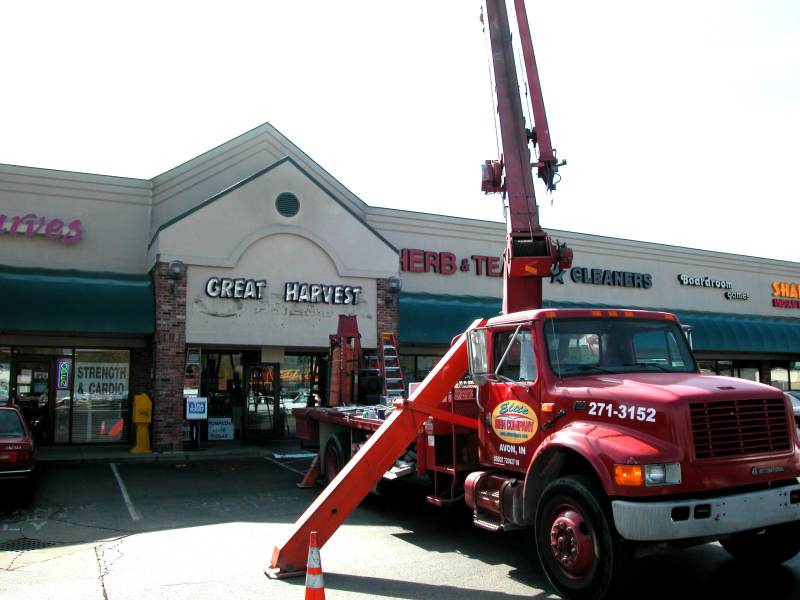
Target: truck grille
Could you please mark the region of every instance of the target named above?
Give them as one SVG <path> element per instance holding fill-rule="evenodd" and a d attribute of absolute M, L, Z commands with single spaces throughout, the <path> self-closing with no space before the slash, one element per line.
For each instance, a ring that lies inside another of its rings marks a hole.
<path fill-rule="evenodd" d="M 783 399 L 749 399 L 692 403 L 690 409 L 695 455 L 697 459 L 704 459 L 784 451 L 789 450 L 791 446 L 791 430 L 788 423 Z"/>

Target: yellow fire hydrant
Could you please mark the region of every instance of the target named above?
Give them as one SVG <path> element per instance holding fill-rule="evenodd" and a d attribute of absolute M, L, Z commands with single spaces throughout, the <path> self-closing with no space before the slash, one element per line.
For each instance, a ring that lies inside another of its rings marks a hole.
<path fill-rule="evenodd" d="M 149 426 L 152 420 L 152 402 L 147 394 L 142 393 L 134 395 L 133 416 L 133 421 L 136 426 L 136 443 L 135 447 L 131 449 L 131 453 L 151 453 L 149 434 Z"/>

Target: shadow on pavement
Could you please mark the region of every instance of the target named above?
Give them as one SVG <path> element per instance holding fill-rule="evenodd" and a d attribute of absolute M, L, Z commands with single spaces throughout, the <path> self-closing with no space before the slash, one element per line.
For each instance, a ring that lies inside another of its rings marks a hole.
<path fill-rule="evenodd" d="M 437 585 L 372 577 L 331 573 L 325 573 L 326 588 L 331 591 L 344 591 L 363 594 L 373 597 L 405 598 L 411 600 L 417 600 L 423 598 L 429 598 L 439 600 L 527 600 L 549 597 L 549 592 L 543 592 L 533 595 L 523 595 L 481 590 L 473 590 L 447 585 Z"/>
<path fill-rule="evenodd" d="M 139 533 L 236 522 L 277 524 L 282 527 L 296 521 L 322 489 L 298 489 L 295 484 L 302 478 L 298 473 L 263 460 L 177 464 L 118 465 L 118 472 L 142 519 L 134 520 L 123 498 L 118 480 L 108 464 L 62 465 L 42 468 L 33 500 L 28 502 L 23 494 L 8 492 L 7 481 L 0 484 L 0 542 L 16 538 L 39 539 L 64 544 L 88 543 Z M 351 525 L 379 526 L 392 525 L 404 529 L 393 536 L 428 552 L 449 553 L 454 551 L 487 565 L 502 568 L 518 583 L 547 591 L 551 589 L 539 565 L 529 529 L 498 534 L 473 527 L 470 512 L 462 502 L 445 509 L 429 505 L 425 500 L 426 488 L 406 482 L 385 486 L 382 498 L 369 496 L 346 522 Z M 758 568 L 732 559 L 719 545 L 706 545 L 685 550 L 666 551 L 639 559 L 633 568 L 631 589 L 645 593 L 650 600 L 675 599 L 691 590 L 693 596 L 712 598 L 768 598 L 775 600 L 800 599 L 800 556 L 792 560 L 788 567 Z M 473 591 L 446 585 L 434 585 L 344 574 L 326 573 L 328 587 L 376 596 L 408 598 L 511 599 L 524 597 L 497 592 Z M 302 472 L 307 465 L 297 463 L 292 467 Z"/>

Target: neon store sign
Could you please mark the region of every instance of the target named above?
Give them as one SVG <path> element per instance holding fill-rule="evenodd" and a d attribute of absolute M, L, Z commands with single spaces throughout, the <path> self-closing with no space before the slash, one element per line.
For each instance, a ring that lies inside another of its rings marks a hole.
<path fill-rule="evenodd" d="M 59 390 L 69 389 L 70 383 L 71 359 L 58 359 L 56 363 L 56 389 Z"/>
<path fill-rule="evenodd" d="M 38 215 L 34 213 L 29 213 L 22 215 L 12 215 L 0 214 L 0 235 L 23 235 L 27 237 L 33 237 L 39 235 L 58 241 L 68 245 L 78 242 L 82 237 L 82 222 L 76 219 L 67 223 L 61 219 Z"/>
<path fill-rule="evenodd" d="M 772 281 L 772 305 L 775 307 L 800 309 L 800 282 Z"/>

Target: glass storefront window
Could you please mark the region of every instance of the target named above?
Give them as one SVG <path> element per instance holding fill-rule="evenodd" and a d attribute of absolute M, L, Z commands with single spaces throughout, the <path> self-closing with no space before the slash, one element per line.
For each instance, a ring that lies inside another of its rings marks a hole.
<path fill-rule="evenodd" d="M 740 378 L 749 380 L 757 382 L 760 381 L 760 375 L 758 367 L 741 367 L 736 370 L 738 371 L 737 376 Z"/>
<path fill-rule="evenodd" d="M 10 379 L 11 369 L 10 358 L 11 354 L 9 348 L 0 348 L 0 405 L 9 403 L 10 399 Z"/>
<path fill-rule="evenodd" d="M 400 364 L 403 375 L 405 393 L 408 394 L 409 384 L 415 381 L 415 356 L 410 356 L 400 355 Z"/>
<path fill-rule="evenodd" d="M 209 419 L 207 423 L 201 423 L 201 440 L 203 435 L 202 428 L 206 428 L 205 439 L 211 441 L 240 440 L 242 432 L 244 362 L 242 352 L 211 352 L 203 351 L 201 358 L 200 395 L 208 398 L 209 408 Z M 196 380 L 196 375 L 193 370 L 191 379 Z"/>
<path fill-rule="evenodd" d="M 46 355 L 57 355 L 70 356 L 74 353 L 72 348 L 37 347 L 14 347 L 14 354 L 35 355 L 43 354 Z"/>
<path fill-rule="evenodd" d="M 311 405 L 318 405 L 322 402 L 316 390 L 320 363 L 324 354 L 290 355 L 286 354 L 280 366 L 280 407 L 284 414 L 283 424 L 287 437 L 293 437 L 296 433 L 295 418 L 291 409 L 305 407 Z"/>
<path fill-rule="evenodd" d="M 72 443 L 117 442 L 127 440 L 129 409 L 130 351 L 124 350 L 77 349 L 75 353 L 74 386 L 72 413 Z"/>
<path fill-rule="evenodd" d="M 789 370 L 785 367 L 773 367 L 770 372 L 770 385 L 778 388 L 782 390 L 786 390 L 789 389 Z"/>
<path fill-rule="evenodd" d="M 794 390 L 800 390 L 800 361 L 790 362 L 789 377 L 789 389 Z M 0 382 L 0 387 L 2 384 Z"/>
<path fill-rule="evenodd" d="M 416 358 L 416 366 L 415 381 L 421 382 L 430 372 L 442 357 L 440 355 L 432 356 L 428 356 L 418 355 Z"/>
<path fill-rule="evenodd" d="M 697 364 L 699 369 L 701 373 L 706 374 L 716 374 L 716 361 L 712 360 L 697 360 Z"/>
<path fill-rule="evenodd" d="M 733 375 L 733 365 L 732 361 L 717 361 L 717 375 L 732 377 Z"/>

